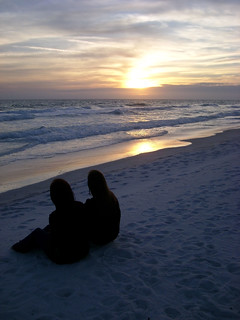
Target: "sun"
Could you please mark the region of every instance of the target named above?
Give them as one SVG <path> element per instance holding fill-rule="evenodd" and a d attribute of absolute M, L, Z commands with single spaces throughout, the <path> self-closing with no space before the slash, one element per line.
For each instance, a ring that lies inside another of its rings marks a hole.
<path fill-rule="evenodd" d="M 125 82 L 124 87 L 129 88 L 131 88 L 142 89 L 156 86 L 156 81 L 153 79 L 151 79 L 151 75 L 148 71 L 141 68 L 137 68 L 137 69 L 134 68 L 128 73 Z"/>
<path fill-rule="evenodd" d="M 154 81 L 149 78 L 146 72 L 146 71 L 139 69 L 138 70 L 134 69 L 130 71 L 130 72 L 127 76 L 127 78 L 125 82 L 125 87 L 130 88 L 142 89 L 155 86 L 155 85 Z"/>
<path fill-rule="evenodd" d="M 136 59 L 133 64 L 131 69 L 127 72 L 124 83 L 124 87 L 127 88 L 132 88 L 141 89 L 153 87 L 156 87 L 160 85 L 159 80 L 159 75 L 161 71 L 157 64 L 158 58 L 159 57 L 155 54 L 149 54 L 139 59 Z"/>

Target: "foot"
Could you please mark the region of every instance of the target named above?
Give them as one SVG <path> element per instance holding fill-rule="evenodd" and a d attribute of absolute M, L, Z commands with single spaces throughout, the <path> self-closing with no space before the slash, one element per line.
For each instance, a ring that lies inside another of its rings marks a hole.
<path fill-rule="evenodd" d="M 11 247 L 14 251 L 22 253 L 26 253 L 30 251 L 31 251 L 32 247 L 31 249 L 29 245 L 28 247 L 25 242 L 24 244 L 24 241 L 20 241 L 16 243 Z"/>

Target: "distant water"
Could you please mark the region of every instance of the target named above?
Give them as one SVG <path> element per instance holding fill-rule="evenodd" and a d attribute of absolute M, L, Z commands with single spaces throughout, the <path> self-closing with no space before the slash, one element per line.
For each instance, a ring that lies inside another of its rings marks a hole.
<path fill-rule="evenodd" d="M 70 157 L 79 152 L 86 152 L 97 150 L 101 153 L 101 148 L 127 142 L 171 137 L 180 138 L 185 133 L 190 138 L 201 132 L 204 136 L 204 132 L 217 131 L 240 127 L 240 101 L 227 101 L 173 100 L 34 100 L 8 101 L 1 100 L 0 106 L 0 179 L 4 172 L 5 176 L 1 181 L 0 192 L 39 180 L 39 176 L 28 180 L 23 183 L 14 181 L 14 175 L 18 176 L 17 168 L 22 172 L 29 163 L 39 166 L 43 160 L 46 162 L 64 155 Z M 7 183 L 6 176 L 7 169 L 11 182 Z M 68 171 L 67 164 L 61 171 Z M 51 176 L 50 172 L 43 177 Z M 91 166 L 91 158 L 87 164 Z M 16 169 L 13 173 L 11 168 Z"/>

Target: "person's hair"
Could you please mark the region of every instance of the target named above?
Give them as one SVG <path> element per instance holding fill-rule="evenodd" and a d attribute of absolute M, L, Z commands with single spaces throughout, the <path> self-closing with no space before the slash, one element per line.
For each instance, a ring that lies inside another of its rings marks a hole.
<path fill-rule="evenodd" d="M 88 186 L 90 191 L 93 196 L 94 197 L 105 196 L 109 195 L 109 189 L 106 180 L 104 176 L 100 171 L 96 170 L 91 170 L 88 174 Z"/>
<path fill-rule="evenodd" d="M 63 179 L 54 179 L 50 186 L 50 196 L 52 201 L 55 205 L 56 206 L 60 205 L 61 206 L 67 205 L 73 202 L 74 200 L 74 194 L 68 182 Z"/>

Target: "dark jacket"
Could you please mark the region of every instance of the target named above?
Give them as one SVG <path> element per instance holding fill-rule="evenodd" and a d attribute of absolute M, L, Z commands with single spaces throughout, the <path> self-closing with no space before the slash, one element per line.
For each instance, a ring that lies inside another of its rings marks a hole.
<path fill-rule="evenodd" d="M 121 213 L 118 200 L 112 192 L 110 192 L 108 197 L 94 198 L 88 199 L 85 204 L 85 208 L 88 221 L 88 236 L 90 241 L 98 245 L 102 245 L 114 240 L 118 236 L 120 228 L 120 223 Z"/>
<path fill-rule="evenodd" d="M 87 255 L 89 248 L 86 232 L 86 226 L 87 224 L 83 210 L 83 203 L 75 201 L 72 204 L 66 207 L 58 208 L 50 214 L 49 219 L 50 243 L 51 243 L 48 255 L 54 262 L 62 264 L 63 263 L 71 263 L 79 260 Z"/>

